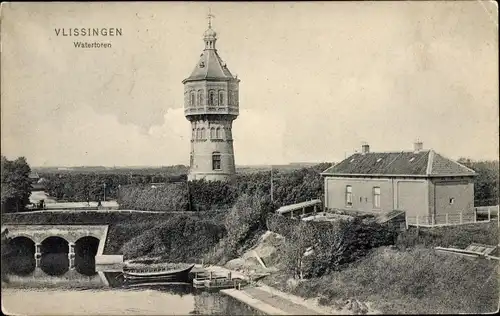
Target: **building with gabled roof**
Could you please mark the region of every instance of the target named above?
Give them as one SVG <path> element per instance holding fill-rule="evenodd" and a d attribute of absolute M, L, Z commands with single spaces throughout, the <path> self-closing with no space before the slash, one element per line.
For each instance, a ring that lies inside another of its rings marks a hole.
<path fill-rule="evenodd" d="M 336 210 L 377 213 L 385 213 L 395 210 L 405 211 L 407 216 L 419 217 L 428 222 L 438 223 L 458 215 L 465 217 L 474 215 L 474 180 L 475 172 L 459 163 L 447 158 L 432 150 L 424 150 L 422 142 L 416 142 L 413 151 L 389 152 L 370 152 L 369 145 L 363 145 L 361 153 L 356 153 L 321 173 L 325 182 L 325 208 Z"/>

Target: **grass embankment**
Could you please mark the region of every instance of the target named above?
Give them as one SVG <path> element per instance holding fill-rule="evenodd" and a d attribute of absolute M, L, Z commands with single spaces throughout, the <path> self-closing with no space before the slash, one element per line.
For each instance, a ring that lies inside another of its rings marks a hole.
<path fill-rule="evenodd" d="M 114 212 L 104 213 L 88 211 L 75 213 L 54 212 L 25 214 L 21 213 L 2 214 L 2 224 L 59 225 L 109 225 L 108 234 L 103 254 L 123 254 L 126 259 L 136 258 L 142 256 L 159 256 L 166 261 L 177 262 L 190 262 L 197 261 L 216 244 L 225 232 L 222 222 L 223 215 L 218 212 L 202 213 L 187 213 L 182 214 L 174 213 L 136 213 Z"/>
<path fill-rule="evenodd" d="M 320 303 L 339 307 L 348 299 L 356 299 L 372 303 L 375 308 L 385 313 L 482 313 L 496 311 L 499 298 L 498 261 L 472 259 L 452 254 L 435 253 L 433 246 L 450 246 L 465 247 L 473 242 L 495 245 L 498 243 L 498 228 L 496 223 L 427 229 L 411 230 L 401 233 L 394 247 L 379 247 L 366 256 L 335 271 L 319 277 L 301 281 L 291 281 L 291 276 L 283 272 L 273 275 L 265 281 L 267 284 L 306 298 L 320 297 Z"/>

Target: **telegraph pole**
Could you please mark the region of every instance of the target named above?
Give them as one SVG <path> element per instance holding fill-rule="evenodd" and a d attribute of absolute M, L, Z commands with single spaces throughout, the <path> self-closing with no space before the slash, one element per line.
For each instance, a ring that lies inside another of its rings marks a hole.
<path fill-rule="evenodd" d="M 103 201 L 106 201 L 106 183 L 103 183 L 104 193 Z"/>

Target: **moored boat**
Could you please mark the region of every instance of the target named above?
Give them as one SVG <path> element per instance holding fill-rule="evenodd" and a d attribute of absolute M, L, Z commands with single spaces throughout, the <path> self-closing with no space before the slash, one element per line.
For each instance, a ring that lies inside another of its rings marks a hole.
<path fill-rule="evenodd" d="M 159 271 L 150 271 L 124 270 L 123 273 L 124 278 L 128 280 L 155 280 L 157 281 L 162 280 L 166 281 L 173 280 L 184 280 L 189 278 L 189 273 L 194 268 L 194 264 L 189 267 L 184 269 L 167 270 Z"/>

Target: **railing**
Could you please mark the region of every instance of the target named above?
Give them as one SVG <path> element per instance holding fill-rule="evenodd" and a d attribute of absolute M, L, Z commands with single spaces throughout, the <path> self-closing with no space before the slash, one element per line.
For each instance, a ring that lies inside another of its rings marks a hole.
<path fill-rule="evenodd" d="M 478 221 L 475 213 L 466 212 L 461 212 L 457 213 L 450 213 L 437 215 L 427 216 L 406 216 L 406 229 L 410 226 L 423 227 L 449 226 L 466 224 L 490 222 L 491 218 L 491 211 L 489 214 L 487 220 Z"/>

